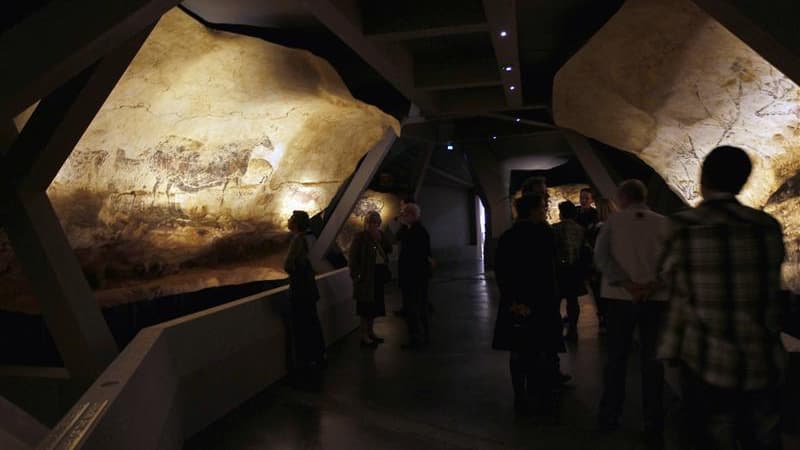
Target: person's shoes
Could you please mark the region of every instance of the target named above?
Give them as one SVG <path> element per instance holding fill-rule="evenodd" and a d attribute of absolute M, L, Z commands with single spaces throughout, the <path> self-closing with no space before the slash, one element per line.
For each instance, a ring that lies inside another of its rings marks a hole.
<path fill-rule="evenodd" d="M 366 340 L 362 339 L 360 342 L 360 346 L 363 348 L 369 348 L 373 349 L 377 348 L 378 344 L 379 343 L 373 340 Z"/>

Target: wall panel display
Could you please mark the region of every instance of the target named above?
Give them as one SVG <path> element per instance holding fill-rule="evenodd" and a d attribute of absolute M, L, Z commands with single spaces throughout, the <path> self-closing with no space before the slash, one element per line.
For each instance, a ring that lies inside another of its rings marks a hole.
<path fill-rule="evenodd" d="M 210 30 L 177 9 L 165 14 L 95 118 L 48 191 L 66 233 L 103 305 L 202 289 L 207 287 L 286 277 L 280 268 L 287 242 L 286 221 L 293 210 L 306 210 L 312 215 L 325 208 L 346 177 L 351 174 L 360 158 L 392 127 L 399 134 L 399 123 L 378 109 L 354 99 L 330 64 L 306 51 L 282 47 L 255 38 Z M 0 238 L 0 293 L 7 307 L 34 312 L 39 309 L 34 300 L 28 299 L 21 274 L 5 241 Z"/>
<path fill-rule="evenodd" d="M 635 154 L 655 169 L 675 192 L 691 204 L 699 203 L 699 169 L 705 155 L 717 145 L 734 145 L 744 148 L 754 161 L 754 174 L 739 198 L 747 205 L 764 209 L 777 217 L 784 225 L 789 256 L 785 269 L 786 282 L 795 290 L 800 290 L 800 221 L 797 182 L 800 165 L 800 88 L 716 21 L 689 0 L 629 0 L 620 10 L 557 74 L 554 86 L 554 116 L 558 125 L 576 130 L 590 137 Z"/>

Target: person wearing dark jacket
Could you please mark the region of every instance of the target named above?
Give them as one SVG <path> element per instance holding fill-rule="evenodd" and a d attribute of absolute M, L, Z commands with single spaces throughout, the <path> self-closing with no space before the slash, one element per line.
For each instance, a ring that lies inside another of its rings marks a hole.
<path fill-rule="evenodd" d="M 409 341 L 405 348 L 416 348 L 429 343 L 428 285 L 431 274 L 430 263 L 431 259 L 430 240 L 429 234 L 420 221 L 421 212 L 419 206 L 413 203 L 407 203 L 401 211 L 401 221 L 404 226 L 398 231 L 397 236 L 400 246 L 400 251 L 398 261 L 399 279 L 409 336 Z"/>
<path fill-rule="evenodd" d="M 311 368 L 324 366 L 325 361 L 325 345 L 320 322 L 318 317 L 316 304 L 320 296 L 316 283 L 314 271 L 308 256 L 315 240 L 314 236 L 309 229 L 310 221 L 308 214 L 303 211 L 294 211 L 288 222 L 288 227 L 292 234 L 292 238 L 284 264 L 284 269 L 289 276 L 290 296 L 290 330 L 292 355 L 296 368 Z"/>
<path fill-rule="evenodd" d="M 349 263 L 357 314 L 361 317 L 361 347 L 374 347 L 385 340 L 374 333 L 374 318 L 385 315 L 384 285 L 392 277 L 388 268 L 388 255 L 391 251 L 391 244 L 386 234 L 380 230 L 381 216 L 375 211 L 371 211 L 365 216 L 364 225 L 364 230 L 356 234 L 350 248 Z"/>
<path fill-rule="evenodd" d="M 556 256 L 555 236 L 546 221 L 546 206 L 544 196 L 535 193 L 522 196 L 515 203 L 518 221 L 499 238 L 496 256 L 495 274 L 501 297 L 492 345 L 494 349 L 510 351 L 510 365 L 515 411 L 521 415 L 527 414 L 531 400 L 539 412 L 547 414 L 553 413 L 552 389 L 558 382 L 557 376 L 558 370 L 553 355 L 565 351 L 563 339 L 555 270 Z"/>

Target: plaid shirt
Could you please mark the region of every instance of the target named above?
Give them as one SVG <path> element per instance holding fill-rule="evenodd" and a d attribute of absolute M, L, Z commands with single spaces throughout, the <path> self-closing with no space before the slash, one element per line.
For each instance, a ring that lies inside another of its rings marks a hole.
<path fill-rule="evenodd" d="M 581 248 L 585 242 L 585 229 L 574 220 L 564 220 L 552 226 L 556 239 L 557 261 L 560 265 L 573 266 L 578 263 L 581 255 Z"/>
<path fill-rule="evenodd" d="M 786 354 L 780 341 L 778 324 L 781 263 L 785 257 L 781 225 L 768 214 L 742 205 L 732 197 L 704 201 L 696 208 L 674 215 L 671 233 L 662 261 L 662 272 L 670 290 L 670 310 L 665 331 L 658 353 L 660 358 L 680 360 L 706 382 L 717 387 L 749 390 L 761 389 L 779 382 L 786 364 Z"/>

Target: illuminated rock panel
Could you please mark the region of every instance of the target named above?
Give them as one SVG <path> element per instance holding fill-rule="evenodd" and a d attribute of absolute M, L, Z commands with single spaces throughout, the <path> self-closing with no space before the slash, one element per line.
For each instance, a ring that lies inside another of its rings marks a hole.
<path fill-rule="evenodd" d="M 564 201 L 569 201 L 578 207 L 580 203 L 580 190 L 588 186 L 581 184 L 570 184 L 568 185 L 564 185 L 552 187 L 548 187 L 549 200 L 547 216 L 548 223 L 553 224 L 560 222 L 560 216 L 558 204 Z"/>
<path fill-rule="evenodd" d="M 255 38 L 209 30 L 176 8 L 162 18 L 47 191 L 67 234 L 101 300 L 106 297 L 120 301 L 285 276 L 280 270 L 282 254 L 286 246 L 286 220 L 295 208 L 314 214 L 326 207 L 343 181 L 351 174 L 360 158 L 391 128 L 399 134 L 398 122 L 374 107 L 354 99 L 330 64 L 308 52 L 279 46 Z"/>
<path fill-rule="evenodd" d="M 675 191 L 691 204 L 699 202 L 699 167 L 705 155 L 716 146 L 726 144 L 740 146 L 750 154 L 755 166 L 753 176 L 740 197 L 745 204 L 765 208 L 779 218 L 785 227 L 790 261 L 786 268 L 789 284 L 795 289 L 800 289 L 797 252 L 800 235 L 800 218 L 796 212 L 798 190 L 786 185 L 800 170 L 800 88 L 689 0 L 629 0 L 621 9 L 557 74 L 554 86 L 554 116 L 558 124 L 637 155 L 655 169 Z"/>
<path fill-rule="evenodd" d="M 381 215 L 382 223 L 382 228 L 386 228 L 393 220 L 399 216 L 400 210 L 400 199 L 397 195 L 389 193 L 385 193 L 368 190 L 360 198 L 350 216 L 337 237 L 337 244 L 346 256 L 347 255 L 352 241 L 355 234 L 364 229 L 364 219 L 369 211 L 376 211 Z"/>

